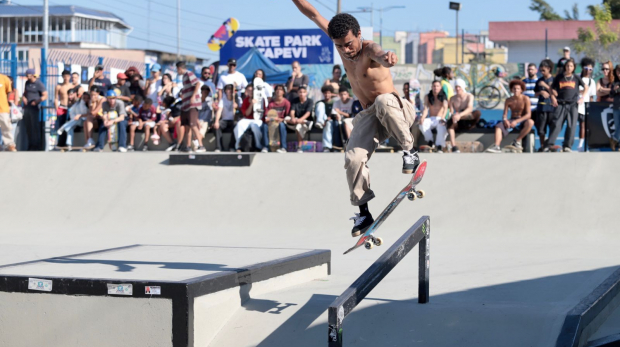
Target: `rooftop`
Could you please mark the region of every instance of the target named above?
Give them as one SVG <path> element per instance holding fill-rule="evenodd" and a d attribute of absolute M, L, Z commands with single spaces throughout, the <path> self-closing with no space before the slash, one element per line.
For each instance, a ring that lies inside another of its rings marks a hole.
<path fill-rule="evenodd" d="M 525 21 L 503 22 L 489 22 L 489 39 L 495 42 L 518 41 L 536 41 L 545 40 L 545 29 L 547 29 L 548 40 L 570 40 L 577 39 L 577 33 L 579 28 L 595 28 L 595 21 L 576 21 Z M 620 25 L 620 20 L 613 20 L 612 25 L 618 28 Z"/>
<path fill-rule="evenodd" d="M 131 27 L 120 17 L 110 12 L 97 10 L 79 6 L 60 5 L 58 6 L 49 6 L 49 13 L 50 17 L 81 17 L 116 22 L 121 26 L 130 29 Z M 42 17 L 44 12 L 43 6 L 29 6 L 10 4 L 4 4 L 0 3 L 0 17 Z"/>

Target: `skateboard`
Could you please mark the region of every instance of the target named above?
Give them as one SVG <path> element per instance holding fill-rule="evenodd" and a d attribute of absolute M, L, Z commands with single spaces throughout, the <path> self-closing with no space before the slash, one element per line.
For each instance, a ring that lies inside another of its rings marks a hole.
<path fill-rule="evenodd" d="M 427 164 L 426 160 L 423 160 L 414 173 L 411 180 L 398 194 L 390 203 L 370 226 L 365 233 L 361 236 L 353 247 L 347 250 L 344 254 L 349 253 L 363 245 L 368 250 L 372 249 L 375 246 L 380 246 L 383 244 L 383 240 L 379 237 L 375 237 L 373 234 L 394 210 L 406 196 L 411 202 L 418 198 L 421 199 L 425 197 L 425 192 L 422 190 L 417 190 L 416 187 L 422 179 L 426 170 Z"/>
<path fill-rule="evenodd" d="M 280 142 L 279 123 L 274 120 L 278 118 L 277 110 L 269 110 L 265 118 L 266 123 L 267 122 L 268 126 L 269 146 L 271 147 L 272 151 L 280 147 Z"/>
<path fill-rule="evenodd" d="M 252 99 L 260 101 L 253 105 L 253 116 L 255 120 L 261 120 L 264 112 L 264 83 L 261 78 L 255 77 L 253 83 L 254 86 Z"/>
<path fill-rule="evenodd" d="M 478 141 L 456 141 L 456 145 L 459 149 L 461 153 L 478 153 L 483 152 L 484 149 L 482 143 Z"/>
<path fill-rule="evenodd" d="M 554 145 L 549 147 L 551 153 L 552 152 L 562 152 L 563 150 L 562 146 L 558 145 Z"/>
<path fill-rule="evenodd" d="M 426 153 L 430 153 L 435 152 L 435 146 L 421 145 L 419 148 L 419 152 Z"/>
<path fill-rule="evenodd" d="M 215 33 L 216 34 L 212 35 L 208 42 L 208 47 L 213 51 L 219 51 L 226 43 L 237 31 L 239 28 L 239 23 L 237 19 L 231 17 L 225 21 Z"/>
<path fill-rule="evenodd" d="M 56 149 L 63 153 L 65 152 L 78 151 L 83 152 L 87 152 L 87 149 L 83 147 L 72 147 L 70 151 L 69 148 L 70 147 L 56 147 Z"/>
<path fill-rule="evenodd" d="M 114 123 L 109 127 L 108 132 L 108 143 L 109 147 L 112 151 L 116 151 L 118 148 L 118 130 L 117 125 L 118 124 Z M 108 115 L 108 119 L 112 121 L 119 117 L 116 111 L 110 111 L 106 114 Z"/>
<path fill-rule="evenodd" d="M 523 153 L 523 149 L 522 148 L 518 148 L 512 145 L 506 145 L 502 150 L 502 152 L 507 153 Z"/>

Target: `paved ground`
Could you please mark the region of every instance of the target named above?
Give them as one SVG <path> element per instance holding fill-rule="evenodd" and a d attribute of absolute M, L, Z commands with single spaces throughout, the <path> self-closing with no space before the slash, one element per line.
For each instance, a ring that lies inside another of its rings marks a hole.
<path fill-rule="evenodd" d="M 428 305 L 417 305 L 417 256 L 408 256 L 344 322 L 344 338 L 349 346 L 444 346 L 465 345 L 488 346 L 553 346 L 566 312 L 620 265 L 617 255 L 617 174 L 620 170 L 620 162 L 614 153 L 566 154 L 461 154 L 427 155 L 429 166 L 421 188 L 427 192 L 427 198 L 412 203 L 405 201 L 382 226 L 380 234 L 389 245 L 422 215 L 431 215 L 431 299 Z M 259 154 L 250 168 L 230 168 L 167 166 L 165 153 L 98 154 L 68 153 L 7 153 L 0 156 L 0 206 L 2 225 L 0 229 L 0 264 L 10 263 L 135 244 L 332 249 L 332 277 L 250 300 L 216 338 L 215 346 L 314 346 L 326 344 L 326 307 L 364 271 L 387 247 L 341 255 L 352 243 L 349 218 L 356 210 L 349 205 L 342 154 Z M 400 172 L 401 158 L 395 154 L 375 154 L 371 161 L 372 186 L 378 196 L 369 206 L 376 215 L 408 181 Z M 239 252 L 240 263 L 246 254 Z"/>

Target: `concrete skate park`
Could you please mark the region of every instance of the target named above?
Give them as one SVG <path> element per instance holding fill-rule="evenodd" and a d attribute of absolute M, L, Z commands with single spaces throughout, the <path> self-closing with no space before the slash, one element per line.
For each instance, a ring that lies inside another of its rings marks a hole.
<path fill-rule="evenodd" d="M 403 201 L 376 233 L 384 239 L 384 246 L 342 254 L 356 242 L 350 235 L 351 217 L 358 210 L 350 205 L 341 153 L 257 154 L 249 166 L 171 165 L 168 153 L 18 153 L 0 155 L 0 218 L 0 346 L 113 346 L 328 346 L 330 306 L 344 293 L 358 293 L 371 289 L 342 320 L 342 339 L 345 346 L 613 346 L 620 338 L 620 235 L 618 231 L 617 179 L 620 162 L 614 153 L 487 154 L 423 154 L 429 165 L 420 187 L 427 193 L 423 200 Z M 411 178 L 400 173 L 401 159 L 397 154 L 375 153 L 369 163 L 376 198 L 369 205 L 376 217 Z M 428 303 L 420 303 L 418 243 L 404 257 L 398 243 L 406 233 L 416 231 L 425 215 L 430 229 L 430 274 Z M 362 278 L 369 271 L 391 267 L 385 277 Z M 388 264 L 383 256 L 395 248 L 402 257 Z"/>

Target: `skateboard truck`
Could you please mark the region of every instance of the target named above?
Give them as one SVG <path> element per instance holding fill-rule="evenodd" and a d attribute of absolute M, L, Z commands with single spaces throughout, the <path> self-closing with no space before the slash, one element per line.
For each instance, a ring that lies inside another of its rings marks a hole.
<path fill-rule="evenodd" d="M 415 198 L 421 199 L 425 197 L 425 192 L 422 190 L 421 190 L 412 189 L 408 192 L 407 197 L 410 201 L 413 201 L 417 199 Z"/>

